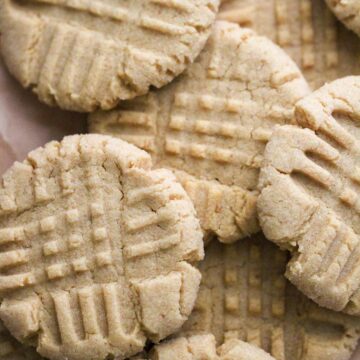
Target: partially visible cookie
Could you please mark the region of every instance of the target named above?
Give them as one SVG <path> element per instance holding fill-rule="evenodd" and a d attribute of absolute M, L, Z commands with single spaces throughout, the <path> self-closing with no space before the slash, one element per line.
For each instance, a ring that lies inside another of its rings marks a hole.
<path fill-rule="evenodd" d="M 45 360 L 32 348 L 19 343 L 10 335 L 8 331 L 4 326 L 0 320 L 0 360 Z"/>
<path fill-rule="evenodd" d="M 233 340 L 216 349 L 216 343 L 213 335 L 193 335 L 195 336 L 177 338 L 163 343 L 159 345 L 155 346 L 150 356 L 151 360 L 171 360 L 175 359 L 182 360 L 273 360 L 275 359 L 262 350 L 254 346 L 239 340 Z"/>
<path fill-rule="evenodd" d="M 92 111 L 98 108 L 107 109 L 113 108 L 121 100 L 133 98 L 147 93 L 150 87 L 161 87 L 167 84 L 183 71 L 189 63 L 193 62 L 203 48 L 210 33 L 219 5 L 219 0 L 142 0 L 120 1 L 80 0 L 1 0 L 0 7 L 1 52 L 10 71 L 21 83 L 24 87 L 31 88 L 38 96 L 40 100 L 50 105 L 57 105 L 65 109 L 80 111 Z"/>
<path fill-rule="evenodd" d="M 310 92 L 308 86 L 295 64 L 281 49 L 264 37 L 260 37 L 252 31 L 227 22 L 217 22 L 206 47 L 196 62 L 188 68 L 186 72 L 171 84 L 159 91 L 151 91 L 148 96 L 120 104 L 118 108 L 109 112 L 97 112 L 89 117 L 89 131 L 116 136 L 130 142 L 150 152 L 157 167 L 166 167 L 174 170 L 194 203 L 204 231 L 208 234 L 215 234 L 224 242 L 232 242 L 259 230 L 256 213 L 257 183 L 265 146 L 276 124 L 284 124 L 293 122 L 294 103 Z"/>
<path fill-rule="evenodd" d="M 296 117 L 299 125 L 310 129 L 302 129 L 290 126 L 280 127 L 275 131 L 265 150 L 265 165 L 261 172 L 260 183 L 261 195 L 258 202 L 259 215 L 262 228 L 268 238 L 279 245 L 290 249 L 293 255 L 287 269 L 287 277 L 304 293 L 322 306 L 360 316 L 360 156 L 360 77 L 349 77 L 337 80 L 323 87 L 298 103 L 296 107 Z"/>
<path fill-rule="evenodd" d="M 360 326 L 358 318 L 321 308 L 302 294 L 286 280 L 284 274 L 289 255 L 259 234 L 231 245 L 227 245 L 214 241 L 207 246 L 205 260 L 198 265 L 203 277 L 198 298 L 194 311 L 182 329 L 181 336 L 205 334 L 214 334 L 218 347 L 233 340 L 242 340 L 262 348 L 278 360 L 319 360 L 334 359 L 349 360 L 356 347 L 360 334 Z"/>
<path fill-rule="evenodd" d="M 324 1 L 317 0 L 223 0 L 218 18 L 225 20 L 235 22 L 243 26 L 252 28 L 260 34 L 268 37 L 284 49 L 298 65 L 310 85 L 315 89 L 321 86 L 325 83 L 341 77 L 360 74 L 360 42 L 358 37 L 339 23 Z M 353 0 L 353 2 L 360 3 L 356 0 Z"/>
<path fill-rule="evenodd" d="M 97 135 L 78 135 L 64 138 L 62 142 L 52 142 L 30 153 L 24 163 L 15 163 L 3 176 L 0 186 L 0 295 L 2 299 L 0 315 L 5 325 L 20 342 L 35 346 L 41 355 L 50 359 L 85 360 L 101 360 L 109 356 L 116 356 L 120 360 L 141 352 L 147 339 L 157 342 L 178 330 L 189 316 L 196 299 L 201 274 L 190 264 L 204 257 L 202 235 L 192 203 L 172 173 L 164 169 L 153 170 L 150 156 L 143 151 L 118 139 Z"/>
<path fill-rule="evenodd" d="M 353 30 L 356 34 L 360 36 L 360 2 L 357 0 L 326 0 L 326 2 L 331 9 L 340 21 L 342 21 L 349 29 Z"/>
<path fill-rule="evenodd" d="M 221 360 L 276 360 L 272 356 L 261 349 L 255 346 L 245 342 L 238 340 L 233 339 L 229 341 L 220 347 L 219 351 Z"/>
<path fill-rule="evenodd" d="M 176 338 L 157 345 L 150 353 L 149 359 L 153 360 L 171 360 L 175 359 L 182 360 L 219 360 L 216 348 L 215 338 L 211 335 L 206 335 L 183 337 Z"/>

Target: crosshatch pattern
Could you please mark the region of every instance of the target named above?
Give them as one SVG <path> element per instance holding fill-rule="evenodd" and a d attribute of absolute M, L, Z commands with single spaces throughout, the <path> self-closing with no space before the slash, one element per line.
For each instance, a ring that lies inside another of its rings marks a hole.
<path fill-rule="evenodd" d="M 324 1 L 312 0 L 223 0 L 219 16 L 220 19 L 231 21 L 255 30 L 260 34 L 270 38 L 284 49 L 296 62 L 311 86 L 315 89 L 328 82 L 344 76 L 360 74 L 360 45 L 358 41 L 358 37 L 338 22 Z"/>
<path fill-rule="evenodd" d="M 200 291 L 195 308 L 190 318 L 183 327 L 182 335 L 213 333 L 219 345 L 234 339 L 240 339 L 262 348 L 278 360 L 294 359 L 309 360 L 322 358 L 324 353 L 329 358 L 349 359 L 356 346 L 360 333 L 360 327 L 356 318 L 321 308 L 297 291 L 284 277 L 288 254 L 266 240 L 263 235 L 257 235 L 232 245 L 225 245 L 215 241 L 208 246 L 205 259 L 199 266 L 202 276 Z"/>
<path fill-rule="evenodd" d="M 75 136 L 64 139 L 62 143 L 50 143 L 43 149 L 35 150 L 24 163 L 16 163 L 4 176 L 0 192 L 0 292 L 4 300 L 1 307 L 1 316 L 11 332 L 22 341 L 37 335 L 37 349 L 45 357 L 62 355 L 74 359 L 96 352 L 101 358 L 113 353 L 124 358 L 142 350 L 147 336 L 156 341 L 177 330 L 187 318 L 195 301 L 199 279 L 198 271 L 186 262 L 199 260 L 203 255 L 201 231 L 192 206 L 184 191 L 171 173 L 165 170 L 150 171 L 151 162 L 147 154 L 124 142 L 101 136 Z M 151 300 L 155 295 L 160 297 L 161 301 Z M 164 306 L 168 313 L 162 314 Z"/>
<path fill-rule="evenodd" d="M 359 263 L 360 256 L 359 237 L 359 199 L 360 167 L 358 159 L 359 150 L 358 137 L 360 133 L 358 125 L 360 92 L 356 82 L 358 77 L 347 77 L 327 85 L 298 103 L 296 111 L 299 124 L 310 129 L 301 129 L 294 127 L 278 128 L 266 150 L 266 166 L 262 171 L 259 184 L 263 190 L 259 202 L 259 213 L 264 230 L 270 239 L 279 244 L 291 248 L 294 256 L 288 267 L 287 277 L 307 295 L 323 306 L 353 314 L 359 314 L 359 276 L 360 272 Z M 280 202 L 289 211 L 287 215 L 276 206 Z M 276 205 L 269 217 L 270 201 Z M 270 230 L 274 223 L 278 224 L 277 229 Z M 286 216 L 292 217 L 291 223 L 286 221 Z M 279 156 L 280 152 L 287 155 Z"/>
<path fill-rule="evenodd" d="M 147 96 L 124 103 L 117 109 L 107 112 L 98 112 L 90 117 L 90 131 L 117 136 L 150 152 L 156 165 L 175 169 L 178 176 L 194 203 L 203 228 L 209 234 L 217 234 L 222 242 L 232 242 L 258 231 L 255 206 L 257 193 L 256 186 L 265 146 L 276 124 L 293 122 L 293 107 L 296 101 L 308 93 L 309 89 L 298 68 L 284 52 L 268 40 L 234 24 L 218 21 L 206 48 L 196 62 L 184 74 L 163 90 L 153 91 Z"/>
<path fill-rule="evenodd" d="M 5 60 L 16 77 L 27 87 L 32 87 L 41 100 L 49 104 L 57 104 L 64 108 L 83 111 L 91 111 L 98 107 L 105 108 L 113 108 L 120 99 L 128 99 L 146 93 L 150 86 L 162 87 L 185 69 L 186 64 L 192 62 L 204 46 L 211 29 L 219 4 L 219 0 L 137 0 L 120 2 L 112 0 L 101 1 L 83 0 L 6 0 L 2 2 L 0 22 L 3 35 L 3 51 Z M 21 36 L 24 40 L 14 50 L 12 36 Z M 12 67 L 11 60 L 13 56 L 21 57 L 22 63 Z"/>

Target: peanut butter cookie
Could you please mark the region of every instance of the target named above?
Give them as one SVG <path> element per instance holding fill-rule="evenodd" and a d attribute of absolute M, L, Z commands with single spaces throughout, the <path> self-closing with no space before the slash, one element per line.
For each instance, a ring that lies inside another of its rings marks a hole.
<path fill-rule="evenodd" d="M 195 63 L 188 68 L 186 72 L 171 84 L 159 91 L 152 91 L 145 97 L 122 103 L 117 109 L 109 112 L 98 112 L 90 116 L 89 123 L 90 131 L 115 136 L 130 142 L 150 152 L 156 166 L 174 169 L 178 178 L 193 201 L 203 229 L 208 235 L 216 234 L 222 242 L 233 242 L 259 230 L 256 211 L 257 187 L 259 170 L 262 164 L 264 148 L 276 124 L 285 124 L 293 122 L 294 104 L 310 91 L 298 68 L 284 51 L 264 37 L 260 37 L 252 31 L 227 22 L 217 22 L 206 48 Z"/>
<path fill-rule="evenodd" d="M 119 0 L 115 1 L 87 0 L 1 0 L 0 5 L 1 52 L 10 71 L 21 83 L 24 87 L 31 88 L 38 96 L 40 100 L 50 105 L 57 105 L 65 109 L 90 112 L 98 108 L 107 109 L 115 107 L 119 100 L 129 99 L 146 94 L 151 86 L 159 88 L 167 84 L 183 71 L 189 63 L 193 62 L 203 48 L 210 33 L 219 5 L 219 0 Z"/>
<path fill-rule="evenodd" d="M 190 314 L 197 296 L 201 273 L 189 264 L 203 258 L 203 244 L 201 231 L 192 203 L 171 172 L 162 169 L 152 170 L 150 156 L 143 151 L 118 139 L 97 135 L 78 135 L 64 138 L 62 142 L 52 142 L 30 153 L 24 163 L 15 163 L 5 174 L 0 185 L 0 295 L 3 300 L 0 309 L 1 319 L 12 334 L 21 342 L 35 346 L 43 357 L 58 360 L 102 360 L 108 356 L 117 356 L 121 360 L 143 351 L 147 339 L 158 341 L 179 330 Z"/>

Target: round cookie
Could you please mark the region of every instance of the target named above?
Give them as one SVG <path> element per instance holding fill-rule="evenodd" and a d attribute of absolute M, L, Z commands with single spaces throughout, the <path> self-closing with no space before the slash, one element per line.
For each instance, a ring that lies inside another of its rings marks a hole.
<path fill-rule="evenodd" d="M 37 354 L 35 350 L 27 346 L 23 345 L 19 343 L 10 335 L 8 331 L 4 326 L 0 320 L 0 360 L 46 360 Z"/>
<path fill-rule="evenodd" d="M 360 42 L 357 36 L 340 24 L 324 1 L 312 0 L 223 0 L 221 6 L 218 17 L 223 20 L 232 21 L 256 31 L 261 35 L 265 35 L 284 49 L 298 65 L 311 87 L 315 89 L 330 81 L 346 76 L 360 74 Z"/>
<path fill-rule="evenodd" d="M 237 340 L 230 341 L 218 349 L 216 349 L 216 343 L 213 335 L 196 335 L 194 336 L 177 338 L 155 346 L 151 353 L 150 358 L 152 360 L 171 360 L 175 359 L 188 360 L 269 360 L 276 360 L 261 349 L 247 343 Z"/>
<path fill-rule="evenodd" d="M 205 260 L 198 265 L 203 277 L 198 298 L 193 312 L 181 331 L 182 336 L 214 334 L 218 346 L 239 339 L 262 348 L 278 360 L 319 360 L 334 359 L 349 360 L 360 336 L 360 325 L 358 319 L 341 313 L 321 308 L 302 294 L 286 280 L 284 274 L 289 255 L 260 234 L 231 245 L 222 244 L 217 241 L 211 242 L 206 249 Z"/>
<path fill-rule="evenodd" d="M 227 22 L 217 22 L 205 49 L 195 63 L 181 76 L 162 90 L 150 92 L 147 96 L 123 103 L 115 110 L 107 112 L 101 111 L 91 115 L 89 121 L 90 131 L 119 137 L 149 151 L 157 167 L 166 167 L 174 170 L 194 203 L 203 229 L 208 234 L 215 234 L 224 242 L 232 242 L 259 230 L 256 213 L 257 183 L 265 145 L 275 125 L 290 123 L 293 119 L 294 103 L 310 92 L 308 86 L 297 67 L 282 50 L 266 38 L 258 36 L 252 31 Z"/>
<path fill-rule="evenodd" d="M 325 0 L 328 5 L 333 12 L 339 20 L 343 22 L 349 29 L 353 30 L 356 34 L 360 36 L 360 5 L 359 1 L 355 0 Z"/>
<path fill-rule="evenodd" d="M 133 0 L 129 1 L 73 0 L 32 0 L 28 1 L 4 0 L 0 2 L 0 26 L 2 55 L 10 71 L 21 83 L 24 87 L 31 88 L 38 96 L 40 100 L 50 105 L 57 105 L 65 109 L 80 111 L 92 111 L 98 108 L 107 109 L 113 108 L 121 100 L 133 98 L 147 93 L 151 86 L 159 88 L 169 83 L 186 68 L 188 64 L 193 62 L 203 48 L 210 33 L 219 5 L 219 0 Z"/>
<path fill-rule="evenodd" d="M 85 360 L 101 360 L 109 356 L 117 356 L 119 360 L 132 356 L 143 350 L 147 339 L 157 342 L 178 330 L 191 313 L 198 291 L 201 273 L 190 264 L 203 258 L 202 234 L 192 203 L 171 172 L 163 169 L 153 170 L 150 156 L 143 151 L 121 140 L 99 135 L 78 135 L 64 138 L 61 143 L 53 142 L 30 153 L 24 163 L 16 163 L 4 175 L 0 184 L 0 296 L 3 300 L 0 309 L 1 319 L 12 334 L 21 342 L 35 346 L 41 355 L 50 359 Z"/>
<path fill-rule="evenodd" d="M 360 204 L 359 200 L 360 182 L 359 140 L 360 96 L 360 77 L 347 77 L 328 84 L 298 103 L 296 107 L 296 117 L 299 125 L 310 129 L 302 129 L 290 126 L 280 127 L 275 131 L 265 151 L 265 165 L 261 172 L 260 181 L 261 196 L 258 203 L 260 222 L 266 236 L 276 243 L 291 250 L 293 257 L 287 268 L 287 277 L 304 293 L 322 306 L 360 316 Z"/>

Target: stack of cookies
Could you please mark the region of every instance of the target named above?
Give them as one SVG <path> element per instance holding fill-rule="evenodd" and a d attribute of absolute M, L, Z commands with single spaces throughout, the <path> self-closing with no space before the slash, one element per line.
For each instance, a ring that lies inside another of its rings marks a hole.
<path fill-rule="evenodd" d="M 41 102 L 67 110 L 89 113 L 87 134 L 69 136 L 32 151 L 22 163 L 17 162 L 1 177 L 0 189 L 0 360 L 175 360 L 350 360 L 360 336 L 360 75 L 360 3 L 352 0 L 0 0 L 1 54 L 9 70 L 24 87 L 33 89 Z"/>

